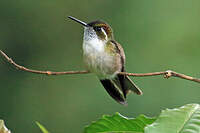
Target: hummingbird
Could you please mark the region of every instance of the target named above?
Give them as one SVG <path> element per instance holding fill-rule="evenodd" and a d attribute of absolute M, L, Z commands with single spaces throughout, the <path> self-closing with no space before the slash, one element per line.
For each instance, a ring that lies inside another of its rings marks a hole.
<path fill-rule="evenodd" d="M 142 95 L 142 92 L 127 75 L 122 75 L 118 73 L 123 72 L 125 72 L 125 55 L 124 51 L 122 47 L 118 42 L 114 40 L 113 30 L 112 29 L 106 22 L 100 20 L 89 22 L 91 23 L 86 23 L 74 17 L 70 16 L 67 17 L 80 24 L 84 27 L 83 46 L 82 44 L 83 52 L 83 57 L 84 63 L 88 71 L 93 73 L 96 74 L 105 89 L 111 97 L 119 103 L 125 105 L 127 105 L 126 97 L 128 93 L 133 92 L 139 95 Z"/>

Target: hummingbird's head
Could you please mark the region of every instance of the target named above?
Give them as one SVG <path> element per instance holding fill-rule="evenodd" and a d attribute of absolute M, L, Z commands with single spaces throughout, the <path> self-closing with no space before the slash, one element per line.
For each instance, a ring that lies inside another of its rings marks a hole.
<path fill-rule="evenodd" d="M 85 29 L 84 32 L 84 39 L 87 40 L 95 39 L 99 39 L 103 41 L 108 41 L 112 39 L 113 39 L 113 33 L 112 29 L 108 24 L 104 22 L 99 20 L 95 21 L 93 21 L 89 23 L 88 24 L 73 17 L 69 16 L 68 18 L 69 18 L 83 25 Z"/>

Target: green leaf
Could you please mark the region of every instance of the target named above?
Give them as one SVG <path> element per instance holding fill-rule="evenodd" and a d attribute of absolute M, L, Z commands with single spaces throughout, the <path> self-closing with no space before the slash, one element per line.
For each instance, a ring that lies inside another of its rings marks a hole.
<path fill-rule="evenodd" d="M 36 123 L 43 133 L 49 133 L 47 129 L 42 125 L 38 122 L 36 122 Z"/>
<path fill-rule="evenodd" d="M 84 129 L 84 133 L 143 133 L 144 131 L 144 127 L 149 124 L 151 124 L 156 120 L 153 118 L 149 118 L 143 115 L 138 116 L 140 117 L 134 118 L 127 118 L 118 113 L 115 114 L 111 116 L 105 115 L 102 118 L 95 122 L 91 122 L 93 123 Z"/>
<path fill-rule="evenodd" d="M 10 130 L 7 129 L 5 125 L 3 120 L 0 120 L 0 133 L 11 133 Z"/>
<path fill-rule="evenodd" d="M 145 133 L 200 133 L 200 105 L 196 104 L 189 104 L 182 107 L 174 109 L 167 109 L 161 112 L 160 116 L 158 118 L 153 124 L 146 127 L 145 129 Z"/>

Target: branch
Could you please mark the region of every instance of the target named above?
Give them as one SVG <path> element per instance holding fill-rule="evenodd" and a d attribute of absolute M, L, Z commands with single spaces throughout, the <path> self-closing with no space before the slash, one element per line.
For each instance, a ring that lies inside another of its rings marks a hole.
<path fill-rule="evenodd" d="M 192 81 L 199 83 L 200 83 L 200 79 L 189 76 L 179 73 L 169 70 L 161 72 L 144 73 L 133 73 L 121 72 L 118 74 L 125 75 L 139 77 L 155 76 L 162 75 L 164 76 L 164 78 L 176 77 Z M 84 70 L 86 71 L 67 71 L 61 72 L 45 71 L 35 70 L 27 68 L 23 66 L 19 65 L 16 63 L 10 58 L 2 51 L 0 49 L 0 53 L 7 61 L 18 69 L 24 71 L 38 74 L 55 75 L 59 75 L 76 74 L 87 74 L 91 72 Z"/>
<path fill-rule="evenodd" d="M 165 79 L 166 78 L 167 79 L 171 77 L 177 77 L 179 78 L 188 80 L 193 81 L 199 83 L 200 83 L 200 79 L 199 78 L 195 78 L 190 76 L 179 73 L 169 70 L 160 72 L 144 73 L 130 73 L 122 72 L 119 74 L 125 75 L 139 77 L 155 76 L 159 75 L 163 75 Z"/>
<path fill-rule="evenodd" d="M 85 74 L 90 72 L 88 71 L 74 71 L 60 72 L 45 71 L 43 71 L 30 69 L 23 66 L 19 65 L 16 63 L 10 58 L 2 51 L 0 49 L 0 53 L 4 58 L 5 56 L 5 58 L 7 61 L 18 69 L 23 71 L 39 74 L 53 75 L 57 75 L 72 74 Z"/>

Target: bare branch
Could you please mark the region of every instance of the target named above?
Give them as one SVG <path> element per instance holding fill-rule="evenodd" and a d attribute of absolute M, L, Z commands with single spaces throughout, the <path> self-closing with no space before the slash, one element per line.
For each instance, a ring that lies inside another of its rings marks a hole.
<path fill-rule="evenodd" d="M 0 49 L 0 53 L 7 61 L 18 69 L 24 71 L 38 74 L 55 75 L 59 75 L 76 74 L 87 74 L 91 72 L 85 70 L 81 71 L 69 71 L 59 72 L 45 71 L 35 70 L 27 68 L 23 66 L 17 64 L 2 51 Z M 189 76 L 179 73 L 169 70 L 161 72 L 144 73 L 132 73 L 122 72 L 118 74 L 125 75 L 139 77 L 155 76 L 159 75 L 163 75 L 164 77 L 165 78 L 176 77 L 192 81 L 199 83 L 200 83 L 200 79 Z"/>
<path fill-rule="evenodd" d="M 0 53 L 4 58 L 5 56 L 5 58 L 7 61 L 18 69 L 23 71 L 39 74 L 54 75 L 62 75 L 66 74 L 64 75 L 69 74 L 86 74 L 90 72 L 88 71 L 72 71 L 60 72 L 46 71 L 35 70 L 27 68 L 23 66 L 19 65 L 16 63 L 10 58 L 2 51 L 0 49 Z"/>
<path fill-rule="evenodd" d="M 177 77 L 179 78 L 188 80 L 193 81 L 199 83 L 200 83 L 200 79 L 199 78 L 195 78 L 190 76 L 179 73 L 169 70 L 160 72 L 144 73 L 132 73 L 122 72 L 119 74 L 125 75 L 139 77 L 155 76 L 159 75 L 163 75 L 165 79 L 166 77 L 167 79 L 171 77 Z"/>

